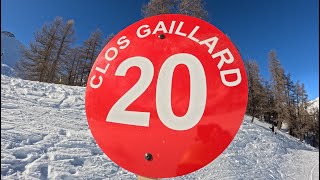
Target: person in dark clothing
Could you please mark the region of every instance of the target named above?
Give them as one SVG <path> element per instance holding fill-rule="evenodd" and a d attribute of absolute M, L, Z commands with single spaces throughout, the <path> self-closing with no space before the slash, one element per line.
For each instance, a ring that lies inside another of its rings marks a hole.
<path fill-rule="evenodd" d="M 274 132 L 274 126 L 273 123 L 271 128 L 269 128 L 273 131 L 271 132 Z"/>
<path fill-rule="evenodd" d="M 275 127 L 273 123 L 272 122 L 272 127 L 270 127 L 271 131 L 275 134 L 276 134 L 275 129 Z"/>

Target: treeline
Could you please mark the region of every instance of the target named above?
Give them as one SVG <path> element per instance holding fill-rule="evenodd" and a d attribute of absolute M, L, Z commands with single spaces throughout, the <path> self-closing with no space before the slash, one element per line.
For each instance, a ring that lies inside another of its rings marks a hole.
<path fill-rule="evenodd" d="M 261 77 L 258 65 L 256 61 L 252 60 L 245 62 L 248 80 L 248 92 L 249 90 L 247 109 L 246 113 L 252 116 L 252 122 L 255 116 L 256 117 L 273 124 L 279 129 L 285 126 L 289 133 L 289 134 L 302 140 L 306 140 L 310 142 L 312 146 L 319 147 L 319 109 L 309 109 L 308 96 L 305 90 L 304 84 L 299 82 L 300 81 L 294 82 L 291 78 L 290 73 L 286 73 L 277 56 L 275 51 L 271 51 L 269 54 L 269 71 L 271 75 L 270 82 Z"/>
<path fill-rule="evenodd" d="M 102 49 L 114 36 L 114 34 L 110 34 L 103 42 L 103 33 L 98 29 L 91 33 L 90 37 L 79 46 L 74 47 L 75 37 L 74 20 L 68 20 L 65 22 L 61 17 L 56 17 L 53 22 L 45 24 L 34 35 L 34 41 L 30 43 L 23 53 L 23 58 L 17 63 L 16 68 L 19 77 L 30 80 L 52 83 L 59 83 L 68 85 L 85 86 L 92 66 L 98 55 Z M 204 19 L 207 18 L 207 12 L 204 8 L 203 0 L 150 0 L 149 2 L 142 6 L 142 16 L 147 17 L 160 14 L 176 13 L 189 15 Z"/>
<path fill-rule="evenodd" d="M 17 65 L 18 75 L 23 78 L 42 82 L 59 83 L 70 85 L 85 86 L 92 66 L 101 50 L 108 41 L 115 35 L 111 34 L 103 41 L 103 34 L 99 29 L 91 33 L 90 37 L 79 46 L 75 47 L 73 46 L 75 39 L 74 20 L 63 21 L 63 19 L 58 17 L 51 23 L 45 24 L 40 30 L 35 33 L 35 39 L 24 52 L 24 58 Z M 263 79 L 260 74 L 258 65 L 255 60 L 245 62 L 245 66 L 247 71 L 249 92 L 247 110 L 246 114 L 259 118 L 275 125 L 279 129 L 285 124 L 291 135 L 302 140 L 310 139 L 312 146 L 319 147 L 319 110 L 315 109 L 311 111 L 307 111 L 308 103 L 308 97 L 303 83 L 292 81 L 290 74 L 285 72 L 278 59 L 274 50 L 269 53 L 269 69 L 271 76 L 270 81 Z M 197 17 L 203 19 L 207 19 L 209 13 L 204 9 L 205 5 L 202 0 L 151 0 L 141 7 L 142 16 L 145 17 L 162 14 L 183 14 Z"/>
<path fill-rule="evenodd" d="M 308 97 L 303 84 L 298 81 L 293 83 L 290 74 L 285 72 L 278 59 L 275 51 L 271 51 L 269 55 L 269 70 L 271 74 L 271 79 L 269 82 L 261 77 L 258 65 L 255 61 L 246 61 L 245 66 L 247 71 L 249 92 L 247 110 L 247 114 L 252 116 L 252 122 L 256 116 L 257 117 L 275 125 L 279 130 L 285 124 L 291 135 L 300 139 L 301 140 L 309 140 L 314 147 L 319 147 L 319 109 L 307 110 L 308 106 Z M 201 0 L 152 0 L 142 7 L 142 16 L 147 17 L 160 14 L 170 14 L 168 13 L 184 14 L 197 17 L 206 20 L 208 17 L 208 13 L 205 9 L 205 3 Z"/>
<path fill-rule="evenodd" d="M 90 37 L 79 46 L 74 46 L 75 38 L 74 21 L 72 20 L 64 21 L 61 17 L 57 17 L 50 23 L 44 24 L 41 29 L 36 32 L 34 36 L 34 41 L 30 43 L 28 48 L 23 51 L 23 58 L 17 63 L 16 67 L 19 77 L 26 79 L 43 82 L 56 83 L 60 83 L 70 85 L 84 86 L 85 85 L 92 66 L 96 58 L 102 49 L 103 46 L 112 38 L 113 34 L 109 35 L 103 42 L 103 33 L 98 29 L 91 33 Z"/>
<path fill-rule="evenodd" d="M 182 14 L 196 17 L 202 19 L 207 19 L 208 17 L 208 13 L 205 9 L 205 3 L 201 0 L 150 0 L 147 4 L 143 5 L 142 10 L 142 16 L 144 17 L 148 17 L 156 15 L 165 14 Z"/>

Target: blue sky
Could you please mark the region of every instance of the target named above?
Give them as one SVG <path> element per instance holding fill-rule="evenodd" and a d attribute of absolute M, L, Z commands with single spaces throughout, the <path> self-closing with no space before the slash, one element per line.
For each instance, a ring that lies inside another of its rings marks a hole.
<path fill-rule="evenodd" d="M 291 73 L 293 81 L 299 80 L 304 83 L 310 100 L 319 96 L 319 0 L 270 0 L 266 1 L 258 0 L 206 0 L 206 8 L 209 13 L 209 22 L 227 34 L 240 50 L 243 59 L 253 59 L 257 61 L 260 67 L 262 75 L 267 79 L 269 78 L 268 67 L 268 52 L 272 49 L 277 51 L 278 57 L 286 71 Z M 79 0 L 75 1 L 67 0 L 1 0 L 1 30 L 6 30 L 14 33 L 17 39 L 26 44 L 33 40 L 33 34 L 36 29 L 40 29 L 43 23 L 52 21 L 57 16 L 62 16 L 65 20 L 74 18 L 76 32 L 77 44 L 82 43 L 96 28 L 100 28 L 106 36 L 111 33 L 116 33 L 133 23 L 142 18 L 141 13 L 141 6 L 149 0 L 121 0 L 111 1 Z"/>

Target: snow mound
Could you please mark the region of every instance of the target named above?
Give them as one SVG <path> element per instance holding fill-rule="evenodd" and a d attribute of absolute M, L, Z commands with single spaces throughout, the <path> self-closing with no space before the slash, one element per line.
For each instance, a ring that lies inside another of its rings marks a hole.
<path fill-rule="evenodd" d="M 7 65 L 5 64 L 1 64 L 1 74 L 11 77 L 16 77 L 16 73 L 14 69 L 13 69 Z"/>
<path fill-rule="evenodd" d="M 84 102 L 85 88 L 34 82 L 8 77 L 1 74 L 1 179 L 136 179 L 136 175 L 123 169 L 109 159 L 98 147 L 90 132 L 85 115 Z M 215 160 L 203 168 L 190 174 L 172 179 L 298 179 L 319 179 L 319 150 L 298 141 L 294 138 L 282 132 L 275 134 L 271 133 L 268 124 L 258 121 L 250 124 L 250 117 L 246 116 L 234 140 L 224 152 Z"/>

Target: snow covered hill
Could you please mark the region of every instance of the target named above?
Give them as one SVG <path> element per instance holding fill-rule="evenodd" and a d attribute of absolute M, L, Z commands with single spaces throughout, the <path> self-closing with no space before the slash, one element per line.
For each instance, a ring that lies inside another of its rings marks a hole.
<path fill-rule="evenodd" d="M 5 64 L 1 64 L 1 74 L 11 77 L 16 77 L 16 71 L 12 68 Z"/>
<path fill-rule="evenodd" d="M 1 64 L 5 64 L 13 68 L 15 67 L 16 62 L 20 60 L 22 56 L 22 50 L 24 47 L 24 45 L 19 41 L 15 38 L 14 34 L 11 33 L 7 31 L 2 31 L 1 34 Z"/>
<path fill-rule="evenodd" d="M 307 108 L 308 112 L 312 112 L 316 109 L 320 110 L 319 109 L 319 97 L 317 97 L 317 98 L 313 100 L 308 102 L 308 104 L 309 104 Z"/>
<path fill-rule="evenodd" d="M 1 75 L 1 179 L 136 179 L 135 175 L 121 168 L 111 161 L 98 147 L 89 130 L 84 109 L 84 98 L 85 88 L 26 81 Z M 191 174 L 173 179 L 284 179 L 292 180 L 310 179 L 319 179 L 319 150 L 302 143 L 286 134 L 280 132 L 276 135 L 271 133 L 269 125 L 258 121 L 252 124 L 249 117 L 245 117 L 240 130 L 231 144 L 218 158 L 205 167 Z"/>

